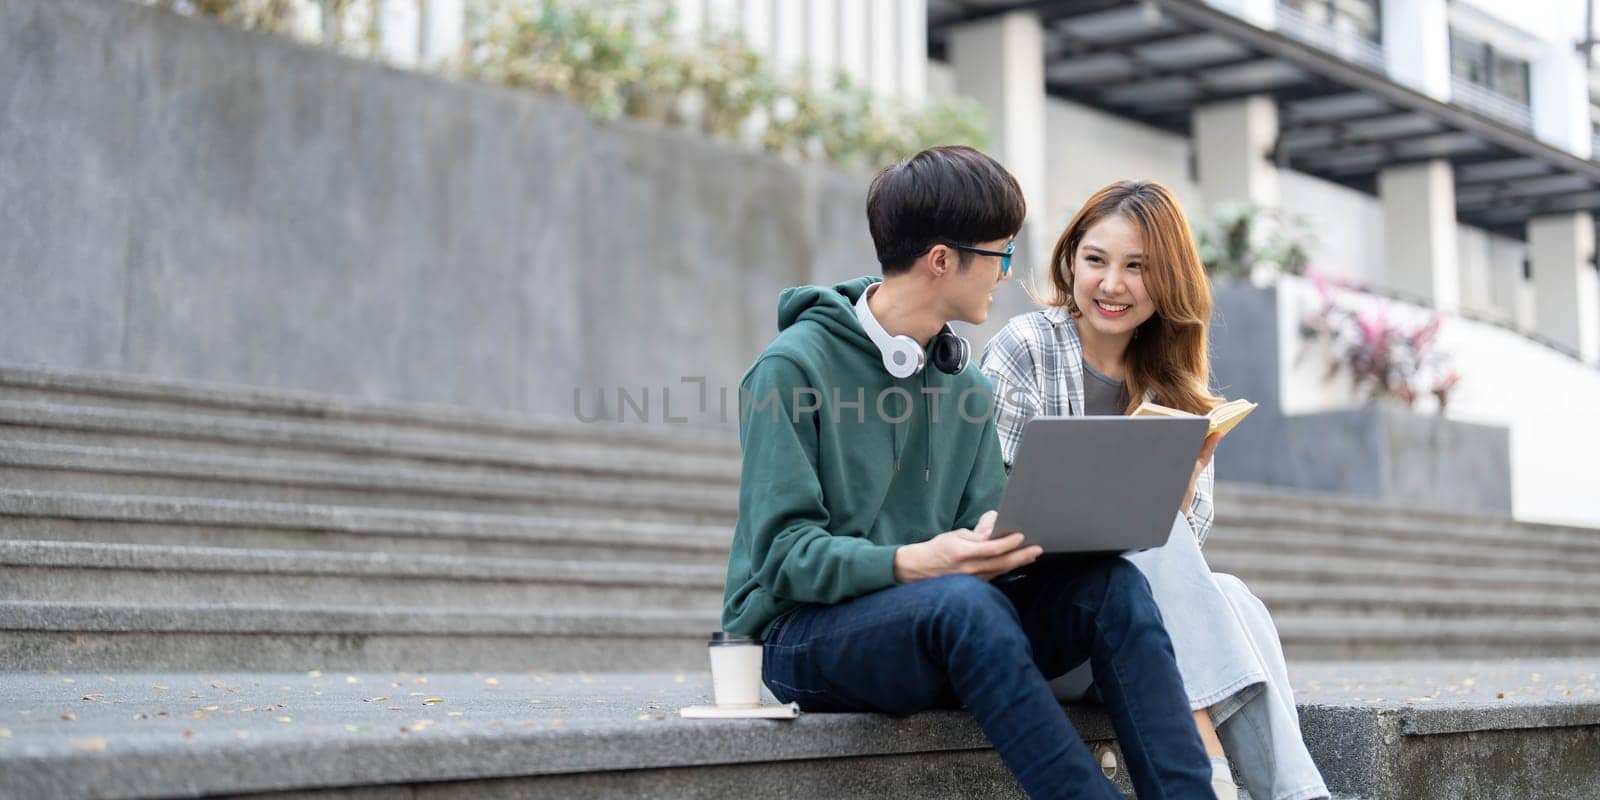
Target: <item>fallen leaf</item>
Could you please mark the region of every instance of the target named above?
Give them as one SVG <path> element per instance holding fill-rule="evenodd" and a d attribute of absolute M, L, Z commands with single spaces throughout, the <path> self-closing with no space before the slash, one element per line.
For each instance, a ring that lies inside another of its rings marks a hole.
<path fill-rule="evenodd" d="M 82 696 L 83 700 L 92 702 L 101 700 L 105 695 L 102 693 L 90 693 Z"/>
<path fill-rule="evenodd" d="M 65 721 L 73 721 L 76 719 L 75 714 L 71 713 L 64 713 L 59 718 Z"/>
<path fill-rule="evenodd" d="M 360 680 L 354 676 L 346 676 L 345 681 L 348 684 L 359 684 Z"/>
<path fill-rule="evenodd" d="M 68 740 L 69 749 L 79 752 L 101 752 L 107 749 L 108 743 L 106 739 L 102 737 L 96 737 L 92 738 L 76 738 Z"/>
<path fill-rule="evenodd" d="M 442 704 L 445 700 L 439 697 L 431 697 L 421 701 L 426 705 L 431 705 Z"/>
<path fill-rule="evenodd" d="M 499 685 L 500 681 L 498 678 L 491 677 L 485 679 L 484 684 L 492 686 Z"/>
<path fill-rule="evenodd" d="M 202 711 L 216 711 L 220 709 L 220 706 L 216 705 L 208 705 L 201 708 Z"/>
<path fill-rule="evenodd" d="M 319 670 L 312 670 L 307 673 L 308 677 L 315 678 L 321 678 L 323 673 Z"/>
<path fill-rule="evenodd" d="M 158 691 L 167 691 L 170 687 L 163 685 L 151 685 L 151 689 Z"/>
<path fill-rule="evenodd" d="M 69 678 L 62 678 L 61 683 L 67 684 L 71 684 L 75 683 L 75 679 Z"/>
<path fill-rule="evenodd" d="M 642 721 L 650 720 L 652 715 L 648 714 L 641 714 L 635 719 Z"/>
<path fill-rule="evenodd" d="M 357 732 L 364 732 L 369 727 L 365 725 L 345 724 L 344 729 L 348 732 L 356 733 Z"/>
<path fill-rule="evenodd" d="M 447 716 L 454 717 L 459 717 L 463 716 L 464 712 L 458 711 L 452 711 L 448 712 Z"/>
<path fill-rule="evenodd" d="M 284 715 L 286 716 L 281 716 L 275 717 L 275 721 L 282 723 L 287 723 L 292 722 L 292 717 Z"/>
<path fill-rule="evenodd" d="M 1505 697 L 1505 693 L 1503 692 L 1498 692 L 1496 695 L 1496 699 L 1504 699 Z"/>
<path fill-rule="evenodd" d="M 426 685 L 430 680 L 426 677 L 419 677 L 412 680 L 413 685 Z"/>
<path fill-rule="evenodd" d="M 380 702 L 389 700 L 389 696 L 378 696 L 376 697 L 369 698 L 363 701 L 366 702 L 371 703 L 374 702 Z"/>
<path fill-rule="evenodd" d="M 183 729 L 182 734 L 183 738 L 192 738 L 194 734 L 191 729 Z"/>

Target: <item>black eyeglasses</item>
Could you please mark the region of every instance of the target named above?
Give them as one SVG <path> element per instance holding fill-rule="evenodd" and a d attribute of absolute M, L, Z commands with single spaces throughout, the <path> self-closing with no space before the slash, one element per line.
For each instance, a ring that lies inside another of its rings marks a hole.
<path fill-rule="evenodd" d="M 1015 249 L 1015 241 L 1007 242 L 1004 251 L 989 250 L 952 242 L 946 244 L 959 250 L 980 255 L 1001 257 L 1001 268 L 1000 273 L 1003 278 L 1009 274 L 1011 259 Z"/>

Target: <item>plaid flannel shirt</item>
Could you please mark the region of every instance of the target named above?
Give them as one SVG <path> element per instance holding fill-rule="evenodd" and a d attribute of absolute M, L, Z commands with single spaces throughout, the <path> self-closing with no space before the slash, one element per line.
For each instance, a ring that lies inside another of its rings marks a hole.
<path fill-rule="evenodd" d="M 1064 308 L 1051 308 L 1014 317 L 984 348 L 979 368 L 994 384 L 997 428 L 1005 464 L 1008 472 L 1020 446 L 1024 424 L 1035 416 L 1084 416 L 1083 351 L 1075 323 Z M 1194 533 L 1202 547 L 1213 523 L 1214 461 L 1198 476 L 1192 508 Z"/>

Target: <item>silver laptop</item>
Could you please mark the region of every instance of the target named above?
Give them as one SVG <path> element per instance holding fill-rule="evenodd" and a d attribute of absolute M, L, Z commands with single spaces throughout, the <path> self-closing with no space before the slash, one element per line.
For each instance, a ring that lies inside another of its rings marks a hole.
<path fill-rule="evenodd" d="M 1167 541 L 1208 428 L 1205 418 L 1093 417 L 1037 417 L 1026 423 L 995 526 L 995 536 L 1022 530 L 1028 543 L 1041 545 L 1046 555 L 1074 553 L 1111 553 L 1163 546 Z"/>

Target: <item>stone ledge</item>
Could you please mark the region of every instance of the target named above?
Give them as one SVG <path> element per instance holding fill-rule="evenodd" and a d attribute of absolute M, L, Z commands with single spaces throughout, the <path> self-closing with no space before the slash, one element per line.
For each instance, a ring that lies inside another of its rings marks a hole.
<path fill-rule="evenodd" d="M 928 712 L 903 719 L 859 714 L 808 714 L 793 722 L 681 720 L 676 709 L 709 700 L 709 677 L 703 672 L 624 674 L 460 673 L 326 673 L 74 674 L 0 674 L 0 706 L 10 709 L 9 738 L 0 738 L 0 795 L 44 798 L 67 795 L 119 797 L 274 791 L 587 774 L 596 782 L 631 771 L 849 758 L 834 769 L 863 769 L 861 756 L 966 753 L 988 750 L 970 715 L 953 711 Z M 1512 751 L 1542 736 L 1569 736 L 1600 724 L 1600 699 L 1588 692 L 1600 679 L 1600 659 L 1532 661 L 1319 662 L 1292 665 L 1307 739 L 1337 797 L 1427 798 L 1470 780 L 1484 796 L 1505 796 L 1509 787 L 1536 787 L 1540 797 L 1586 797 L 1582 774 L 1554 786 L 1530 774 L 1547 765 L 1517 762 L 1506 774 L 1484 773 L 1484 760 L 1448 756 Z M 1066 711 L 1087 740 L 1104 743 L 1113 734 L 1101 709 L 1073 706 Z M 1431 779 L 1418 778 L 1417 755 L 1433 757 Z M 1471 742 L 1453 734 L 1481 733 Z"/>
<path fill-rule="evenodd" d="M 567 420 L 549 420 L 472 411 L 454 407 L 416 404 L 392 404 L 328 394 L 264 389 L 246 386 L 195 381 L 176 381 L 84 370 L 42 370 L 0 365 L 0 387 L 15 387 L 51 393 L 80 394 L 114 400 L 151 401 L 198 407 L 238 415 L 282 415 L 320 421 L 397 425 L 513 437 L 562 438 L 576 442 L 602 442 L 664 447 L 737 459 L 740 450 L 732 435 L 691 430 L 676 431 L 599 424 L 587 425 Z"/>
<path fill-rule="evenodd" d="M 242 527 L 437 538 L 503 539 L 513 541 L 571 541 L 602 544 L 637 544 L 726 554 L 731 533 L 724 527 L 606 519 L 548 518 L 532 521 L 526 515 L 377 507 L 363 507 L 206 498 L 168 497 L 0 489 L 0 517 L 57 517 L 66 519 L 196 526 Z"/>
<path fill-rule="evenodd" d="M 398 492 L 451 498 L 557 502 L 562 501 L 601 503 L 651 511 L 667 511 L 732 516 L 738 490 L 730 487 L 681 486 L 665 480 L 642 481 L 616 477 L 594 478 L 560 475 L 481 475 L 465 469 L 386 467 L 366 468 L 321 461 L 171 453 L 146 453 L 119 448 L 26 444 L 0 441 L 0 467 L 103 475 L 108 488 L 141 480 L 241 483 L 258 486 L 310 488 L 349 492 Z"/>
<path fill-rule="evenodd" d="M 716 485 L 736 484 L 739 477 L 739 459 L 673 451 L 668 462 L 659 457 L 665 446 L 623 445 L 604 440 L 577 442 L 561 439 L 527 442 L 484 436 L 452 435 L 396 428 L 371 428 L 331 422 L 248 418 L 143 409 L 129 409 L 0 400 L 0 424 L 30 428 L 139 437 L 237 447 L 266 447 L 362 456 L 373 455 L 507 468 L 599 473 L 650 478 L 670 477 Z"/>
<path fill-rule="evenodd" d="M 335 607 L 294 609 L 232 605 L 177 605 L 167 606 L 8 601 L 0 603 L 0 631 L 141 632 L 361 634 L 385 633 L 422 636 L 460 634 L 598 637 L 621 636 L 658 637 L 702 637 L 718 627 L 714 616 L 684 612 L 631 612 L 564 610 L 558 613 L 458 609 Z"/>
<path fill-rule="evenodd" d="M 610 561 L 547 560 L 444 555 L 421 558 L 411 554 L 333 552 L 327 551 L 0 540 L 0 566 L 155 571 L 167 573 L 206 572 L 253 574 L 423 578 L 483 581 L 538 582 L 722 590 L 726 570 L 712 565 L 656 564 Z"/>

